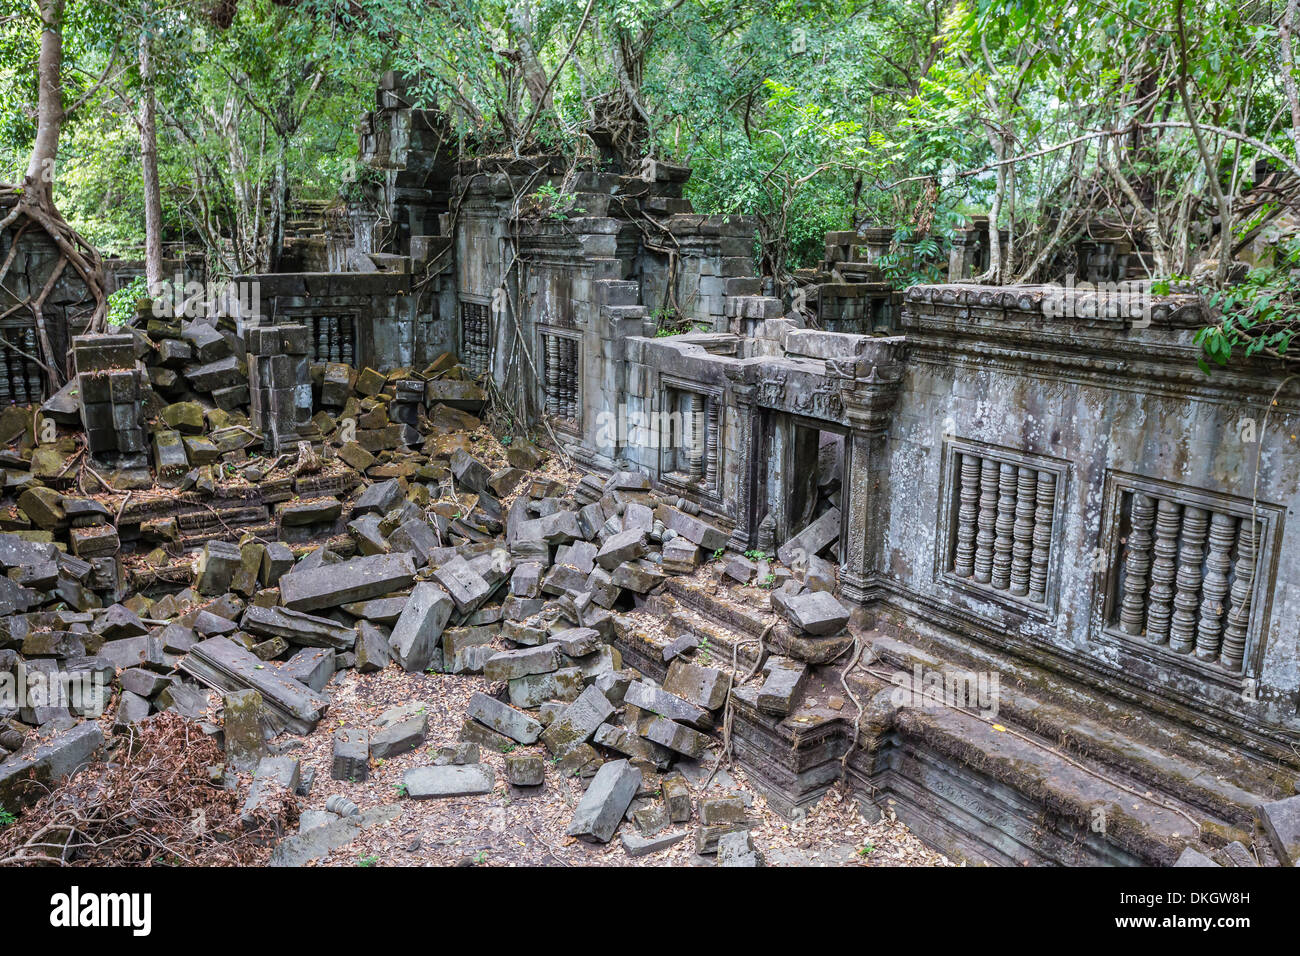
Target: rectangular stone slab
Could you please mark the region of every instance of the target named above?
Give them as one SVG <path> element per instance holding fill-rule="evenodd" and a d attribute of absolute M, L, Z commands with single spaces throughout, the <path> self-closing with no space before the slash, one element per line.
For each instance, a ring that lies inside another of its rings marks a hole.
<path fill-rule="evenodd" d="M 489 764 L 474 764 L 418 767 L 406 772 L 403 777 L 406 794 L 411 799 L 426 799 L 462 796 L 490 793 L 494 785 L 494 772 Z"/>
<path fill-rule="evenodd" d="M 542 732 L 542 725 L 532 717 L 517 710 L 486 694 L 480 692 L 474 694 L 470 700 L 467 709 L 468 715 L 496 731 L 522 744 L 533 744 Z"/>
<path fill-rule="evenodd" d="M 309 734 L 328 710 L 329 700 L 305 685 L 280 674 L 275 667 L 266 665 L 247 650 L 225 637 L 215 637 L 194 645 L 181 664 L 181 669 L 205 685 L 226 693 L 251 688 L 262 693 L 268 717 L 277 729 L 288 729 L 299 734 Z"/>
<path fill-rule="evenodd" d="M 283 637 L 292 644 L 308 647 L 329 648 L 336 650 L 351 650 L 356 643 L 357 631 L 334 621 L 285 608 L 251 605 L 245 610 L 240 623 L 244 630 L 261 637 Z"/>
<path fill-rule="evenodd" d="M 600 767 L 578 805 L 565 833 L 589 841 L 606 843 L 612 838 L 641 784 L 642 772 L 625 759 L 606 762 Z"/>
<path fill-rule="evenodd" d="M 337 607 L 344 604 L 376 598 L 410 586 L 415 578 L 415 568 L 410 554 L 401 553 L 360 557 L 303 571 L 297 570 L 284 575 L 280 581 L 281 599 L 284 606 L 294 610 L 305 611 Z"/>

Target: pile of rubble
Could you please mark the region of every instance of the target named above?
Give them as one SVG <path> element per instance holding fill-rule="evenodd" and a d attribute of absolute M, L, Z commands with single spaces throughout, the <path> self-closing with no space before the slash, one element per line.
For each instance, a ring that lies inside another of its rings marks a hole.
<path fill-rule="evenodd" d="M 279 734 L 309 734 L 328 712 L 330 679 L 343 669 L 482 674 L 496 693 L 473 697 L 460 737 L 404 777 L 403 791 L 411 800 L 490 792 L 496 781 L 479 748 L 506 753 L 508 783 L 523 787 L 543 784 L 543 757 L 509 751 L 539 741 L 562 772 L 591 780 L 568 831 L 586 840 L 609 842 L 626 817 L 621 839 L 629 854 L 653 852 L 685 839 L 695 808 L 674 760 L 699 760 L 715 742 L 733 685 L 730 672 L 692 660 L 689 640 L 663 651 L 669 669 L 662 685 L 624 665 L 614 642 L 635 629 L 626 615 L 676 575 L 724 555 L 728 534 L 699 517 L 688 503 L 653 492 L 644 474 L 585 475 L 575 486 L 543 470 L 544 452 L 524 439 L 500 446 L 482 426 L 483 394 L 447 356 L 416 374 L 317 364 L 297 371 L 315 385 L 279 396 L 287 362 L 307 362 L 297 331 L 247 330 L 242 356 L 231 345 L 229 331 L 150 322 L 149 334 L 113 336 L 107 353 L 77 343 L 78 388 L 55 395 L 35 421 L 11 410 L 1 417 L 6 493 L 16 498 L 0 515 L 0 674 L 24 692 L 0 706 L 0 806 L 17 810 L 152 713 L 171 710 L 200 723 L 225 748 L 225 784 L 250 771 L 249 815 L 275 786 L 307 794 L 315 781 L 273 741 Z M 750 689 L 761 711 L 788 714 L 812 663 L 828 661 L 851 643 L 830 564 L 815 556 L 839 536 L 839 512 L 832 509 L 781 549 L 782 567 L 761 554 L 727 560 L 727 576 L 767 587 L 782 622 L 771 634 L 762 682 Z M 364 779 L 373 761 L 424 747 L 428 724 L 420 704 L 386 712 L 373 726 L 338 729 L 331 774 L 341 780 Z M 743 866 L 757 863 L 740 797 L 702 800 L 695 849 Z M 68 424 L 70 400 L 86 429 L 83 449 L 74 434 L 51 435 L 44 421 Z M 350 811 L 335 801 L 337 811 L 304 816 L 303 826 L 327 825 Z M 131 403 L 144 408 L 140 434 L 131 425 Z M 39 682 L 73 693 L 32 696 Z M 141 457 L 151 438 L 154 468 Z"/>

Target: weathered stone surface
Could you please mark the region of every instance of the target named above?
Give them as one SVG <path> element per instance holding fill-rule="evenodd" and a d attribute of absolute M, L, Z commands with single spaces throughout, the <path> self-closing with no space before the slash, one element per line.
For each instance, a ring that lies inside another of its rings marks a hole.
<path fill-rule="evenodd" d="M 370 673 L 381 670 L 391 662 L 391 652 L 388 631 L 366 620 L 359 620 L 357 624 L 357 640 L 354 646 L 356 658 L 356 668 L 359 673 Z"/>
<path fill-rule="evenodd" d="M 508 782 L 515 786 L 525 786 L 530 787 L 539 786 L 544 782 L 545 772 L 544 762 L 540 756 L 528 754 L 507 754 L 505 758 L 506 773 Z"/>
<path fill-rule="evenodd" d="M 616 586 L 641 594 L 647 593 L 662 583 L 667 578 L 664 573 L 650 564 L 639 562 L 626 562 L 615 569 L 612 576 L 612 583 Z"/>
<path fill-rule="evenodd" d="M 331 768 L 331 779 L 357 782 L 363 782 L 368 778 L 369 764 L 369 734 L 362 728 L 344 728 L 335 732 L 333 739 L 333 756 Z"/>
<path fill-rule="evenodd" d="M 422 713 L 406 719 L 389 724 L 372 733 L 370 741 L 370 755 L 376 759 L 388 759 L 417 749 L 425 740 L 427 735 L 428 719 L 427 714 Z"/>
<path fill-rule="evenodd" d="M 765 663 L 764 670 L 767 676 L 757 695 L 757 706 L 762 712 L 783 716 L 790 713 L 807 680 L 809 672 L 807 667 L 801 663 L 786 658 L 772 657 Z"/>
<path fill-rule="evenodd" d="M 279 674 L 276 668 L 265 665 L 249 651 L 225 637 L 214 637 L 193 646 L 181 665 L 181 669 L 208 686 L 224 692 L 253 688 L 262 694 L 273 726 L 285 727 L 301 734 L 309 734 L 328 709 L 328 701 L 307 686 Z"/>
<path fill-rule="evenodd" d="M 583 676 L 579 668 L 569 667 L 550 672 L 530 675 L 510 680 L 508 684 L 510 702 L 514 707 L 532 708 L 537 707 L 548 701 L 572 702 L 579 696 L 584 688 Z"/>
<path fill-rule="evenodd" d="M 670 821 L 676 823 L 689 821 L 693 811 L 693 804 L 688 784 L 684 775 L 679 772 L 674 772 L 664 776 L 661 784 L 664 801 Z"/>
<path fill-rule="evenodd" d="M 250 605 L 244 612 L 239 624 L 245 631 L 265 638 L 282 637 L 290 643 L 305 647 L 329 648 L 342 651 L 351 650 L 356 642 L 357 632 L 332 620 L 285 608 Z"/>
<path fill-rule="evenodd" d="M 206 543 L 196 570 L 196 588 L 201 595 L 219 595 L 228 591 L 234 574 L 239 568 L 241 556 L 238 546 L 223 541 L 213 540 Z"/>
<path fill-rule="evenodd" d="M 447 621 L 453 611 L 453 602 L 446 592 L 431 582 L 422 582 L 415 587 L 390 636 L 389 643 L 393 658 L 408 672 L 424 671 L 430 664 Z"/>
<path fill-rule="evenodd" d="M 710 553 L 726 545 L 728 538 L 726 533 L 702 520 L 672 507 L 661 505 L 654 511 L 654 516 L 663 523 L 665 528 L 676 532 L 687 540 Z"/>
<path fill-rule="evenodd" d="M 578 627 L 557 631 L 551 635 L 551 641 L 559 646 L 564 654 L 570 657 L 580 657 L 596 652 L 604 643 L 599 632 L 591 628 Z"/>
<path fill-rule="evenodd" d="M 262 696 L 257 690 L 248 689 L 226 693 L 223 702 L 223 734 L 227 761 L 237 770 L 251 773 L 265 755 L 265 732 L 263 722 L 264 706 Z"/>
<path fill-rule="evenodd" d="M 70 775 L 90 761 L 104 741 L 103 733 L 94 721 L 86 721 L 56 735 L 27 751 L 13 754 L 0 762 L 0 807 L 14 812 L 33 803 L 49 791 L 51 787 Z"/>
<path fill-rule="evenodd" d="M 603 764 L 592 780 L 577 807 L 566 833 L 588 841 L 607 842 L 612 838 L 641 784 L 642 774 L 627 760 L 616 760 Z"/>
<path fill-rule="evenodd" d="M 625 694 L 625 702 L 641 709 L 675 721 L 686 723 L 697 727 L 707 722 L 709 718 L 708 710 L 643 681 L 635 681 L 629 685 Z"/>
<path fill-rule="evenodd" d="M 1300 795 L 1261 805 L 1257 811 L 1258 817 L 1269 840 L 1280 860 L 1287 866 L 1300 866 Z"/>
<path fill-rule="evenodd" d="M 626 562 L 634 560 L 647 553 L 645 530 L 633 529 L 616 533 L 606 540 L 595 557 L 595 563 L 608 571 L 613 571 Z"/>
<path fill-rule="evenodd" d="M 304 647 L 291 657 L 280 669 L 282 675 L 298 681 L 318 692 L 322 692 L 335 673 L 335 651 L 329 648 Z"/>
<path fill-rule="evenodd" d="M 461 557 L 457 555 L 434 570 L 434 577 L 445 589 L 455 603 L 457 611 L 464 614 L 474 610 L 488 595 L 491 589 L 485 580 Z"/>
<path fill-rule="evenodd" d="M 512 651 L 502 652 L 493 656 L 486 661 L 483 671 L 485 677 L 490 681 L 508 681 L 534 674 L 542 674 L 558 670 L 560 666 L 560 648 L 550 643 L 536 647 L 527 647 Z"/>
<path fill-rule="evenodd" d="M 778 548 L 777 556 L 786 567 L 797 568 L 806 567 L 808 557 L 817 554 L 824 548 L 839 537 L 841 516 L 839 508 L 831 508 Z"/>
<path fill-rule="evenodd" d="M 469 702 L 467 709 L 468 715 L 496 731 L 522 744 L 533 744 L 542 733 L 542 725 L 530 716 L 509 706 L 494 698 L 480 692 L 473 695 Z"/>
<path fill-rule="evenodd" d="M 684 830 L 661 832 L 651 836 L 645 836 L 625 828 L 620 834 L 620 840 L 626 853 L 632 857 L 639 857 L 662 851 L 679 843 L 688 836 L 688 831 Z"/>
<path fill-rule="evenodd" d="M 809 634 L 820 636 L 834 635 L 843 630 L 849 619 L 849 614 L 837 600 L 830 593 L 823 591 L 808 591 L 785 599 L 783 608 L 774 601 L 774 609 L 778 609 L 794 625 Z"/>
<path fill-rule="evenodd" d="M 280 581 L 281 598 L 284 605 L 293 610 L 305 611 L 335 607 L 348 603 L 376 598 L 411 585 L 416 571 L 409 554 L 402 553 L 361 557 L 333 564 L 327 564 L 308 570 L 297 569 L 283 576 Z"/>
<path fill-rule="evenodd" d="M 664 690 L 707 710 L 717 710 L 723 706 L 731 686 L 731 676 L 726 672 L 716 668 L 696 664 L 677 657 L 670 664 L 662 686 Z"/>
<path fill-rule="evenodd" d="M 491 793 L 496 779 L 490 765 L 476 764 L 420 767 L 407 771 L 402 778 L 407 796 L 412 799 L 426 799 Z"/>
<path fill-rule="evenodd" d="M 638 723 L 638 733 L 647 739 L 691 758 L 698 759 L 703 756 L 711 741 L 708 736 L 683 725 L 661 717 L 641 717 Z"/>
<path fill-rule="evenodd" d="M 1187 846 L 1172 866 L 1176 867 L 1219 867 L 1219 864 L 1193 847 Z"/>
<path fill-rule="evenodd" d="M 588 740 L 614 711 L 614 707 L 595 686 L 589 686 L 542 732 L 540 739 L 552 754 L 562 754 L 573 747 Z"/>
<path fill-rule="evenodd" d="M 717 844 L 717 867 L 757 867 L 763 865 L 761 856 L 754 846 L 751 833 L 746 830 L 725 833 L 719 837 Z"/>

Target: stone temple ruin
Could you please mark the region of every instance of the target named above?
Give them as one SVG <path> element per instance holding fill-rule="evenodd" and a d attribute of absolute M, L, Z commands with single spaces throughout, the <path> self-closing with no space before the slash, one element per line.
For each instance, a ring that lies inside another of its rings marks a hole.
<path fill-rule="evenodd" d="M 42 402 L 37 418 L 7 412 L 0 602 L 0 667 L 120 670 L 119 727 L 156 709 L 187 709 L 205 688 L 224 693 L 227 725 L 253 692 L 275 730 L 310 731 L 329 706 L 325 683 L 336 666 L 481 672 L 507 684 L 509 704 L 482 694 L 466 720 L 466 744 L 537 742 L 592 781 L 571 832 L 608 841 L 646 774 L 711 747 L 728 713 L 730 751 L 772 804 L 793 818 L 843 779 L 866 807 L 889 807 L 929 844 L 955 857 L 988 864 L 1294 865 L 1299 854 L 1300 569 L 1286 527 L 1300 498 L 1297 395 L 1277 373 L 1243 366 L 1203 375 L 1192 336 L 1204 321 L 1194 295 L 1149 296 L 1109 308 L 1089 289 L 964 284 L 987 260 L 987 220 L 953 243 L 950 284 L 895 289 L 876 265 L 892 229 L 828 234 L 825 262 L 800 275 L 811 321 L 755 270 L 753 220 L 695 213 L 682 194 L 690 170 L 652 161 L 629 169 L 612 153 L 584 172 L 558 156 L 454 160 L 438 113 L 409 107 L 391 76 L 359 126 L 363 160 L 379 174 L 367 203 L 294 233 L 287 261 L 309 271 L 238 277 L 258 301 L 193 320 L 149 317 L 136 332 L 80 337 L 67 319 L 72 382 L 53 395 L 29 369 L 0 382 L 11 402 Z M 507 448 L 509 467 L 489 469 L 459 437 L 490 402 L 582 474 L 571 488 L 537 475 L 541 452 L 521 438 Z M 90 722 L 36 745 L 15 739 L 15 725 L 73 724 L 68 709 L 10 711 L 0 746 L 39 753 L 50 776 L 97 745 Z M 1090 241 L 1077 257 L 1091 278 L 1122 282 L 1138 274 L 1142 250 L 1121 241 Z M 473 761 L 411 771 L 411 796 L 492 789 Z M 335 743 L 352 772 L 412 730 L 410 713 Z M 705 851 L 744 827 L 713 807 L 695 835 Z M 70 484 L 78 430 L 95 477 L 85 490 Z M 0 764 L 0 802 L 18 798 L 12 772 L 22 752 Z M 261 772 L 300 782 L 283 757 L 264 759 Z M 744 586 L 765 590 L 761 612 L 735 596 Z M 653 613 L 665 626 L 648 632 L 629 611 Z M 687 331 L 657 335 L 667 313 Z M 170 595 L 132 608 L 132 594 Z M 158 561 L 128 561 L 163 544 Z M 518 758 L 520 780 L 540 770 Z"/>

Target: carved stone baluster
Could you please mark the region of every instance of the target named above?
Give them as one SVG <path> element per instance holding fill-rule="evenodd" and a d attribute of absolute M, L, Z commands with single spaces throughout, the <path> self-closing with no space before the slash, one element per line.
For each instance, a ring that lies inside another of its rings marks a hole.
<path fill-rule="evenodd" d="M 1017 484 L 1017 470 L 1015 465 L 1004 463 L 1000 465 L 999 488 L 995 526 L 994 560 L 991 581 L 992 586 L 1001 591 L 1009 588 L 1013 547 L 1013 535 L 1015 520 Z"/>
<path fill-rule="evenodd" d="M 1255 578 L 1261 526 L 1250 518 L 1243 518 L 1237 536 L 1237 557 L 1234 565 L 1230 596 L 1230 607 L 1224 627 L 1220 664 L 1232 671 L 1241 671 L 1243 662 L 1250 620 L 1250 612 Z"/>
<path fill-rule="evenodd" d="M 577 340 L 568 340 L 569 360 L 568 364 L 570 400 L 569 419 L 575 422 L 578 420 L 578 411 L 580 403 L 578 344 Z"/>
<path fill-rule="evenodd" d="M 560 399 L 559 379 L 560 371 L 558 338 L 553 335 L 544 335 L 545 345 L 546 407 L 548 414 L 558 418 L 560 411 L 559 403 Z"/>
<path fill-rule="evenodd" d="M 1038 471 L 1035 499 L 1034 526 L 1032 536 L 1032 550 L 1030 564 L 1029 601 L 1041 604 L 1045 602 L 1055 510 L 1056 474 L 1049 471 Z"/>
<path fill-rule="evenodd" d="M 992 576 L 994 543 L 996 538 L 995 528 L 997 512 L 999 467 L 997 462 L 986 458 L 981 461 L 980 491 L 979 508 L 977 519 L 976 553 L 974 563 L 974 581 L 988 584 Z"/>
<path fill-rule="evenodd" d="M 699 481 L 704 475 L 704 419 L 703 396 L 693 391 L 689 395 L 690 433 L 688 452 L 689 478 L 693 481 Z"/>
<path fill-rule="evenodd" d="M 1205 573 L 1202 587 L 1203 591 L 1196 637 L 1196 656 L 1202 660 L 1213 661 L 1218 658 L 1221 647 L 1226 598 L 1229 586 L 1228 576 L 1231 569 L 1231 552 L 1235 537 L 1237 518 L 1215 511 L 1211 516 L 1208 541 L 1209 547 L 1205 563 Z"/>
<path fill-rule="evenodd" d="M 980 459 L 963 452 L 960 457 L 960 475 L 959 504 L 953 571 L 958 577 L 969 578 L 974 572 L 976 521 L 978 513 Z"/>
<path fill-rule="evenodd" d="M 711 397 L 707 400 L 708 416 L 706 453 L 706 487 L 712 491 L 717 490 L 718 477 L 719 419 L 718 399 Z"/>
<path fill-rule="evenodd" d="M 1015 506 L 1015 516 L 1013 536 L 1012 565 L 1010 579 L 1010 593 L 1019 596 L 1027 596 L 1029 589 L 1031 560 L 1033 548 L 1032 542 L 1036 504 L 1037 470 L 1023 466 L 1018 469 Z"/>
<path fill-rule="evenodd" d="M 1195 645 L 1196 628 L 1203 574 L 1202 566 L 1204 559 L 1209 516 L 1205 509 L 1189 505 L 1184 508 L 1182 533 L 1179 548 L 1173 613 L 1170 626 L 1170 649 L 1180 653 L 1189 653 Z"/>
<path fill-rule="evenodd" d="M 1150 496 L 1136 491 L 1132 496 L 1130 518 L 1130 530 L 1124 556 L 1122 594 L 1119 613 L 1120 624 L 1123 631 L 1131 635 L 1140 635 L 1145 622 L 1149 577 L 1153 559 L 1154 530 L 1156 509 L 1156 500 Z"/>
<path fill-rule="evenodd" d="M 1180 505 L 1168 499 L 1158 499 L 1155 530 L 1154 559 L 1152 567 L 1146 630 L 1147 639 L 1156 644 L 1164 644 L 1169 640 L 1171 619 L 1177 569 L 1178 539 L 1182 521 L 1182 510 Z"/>

